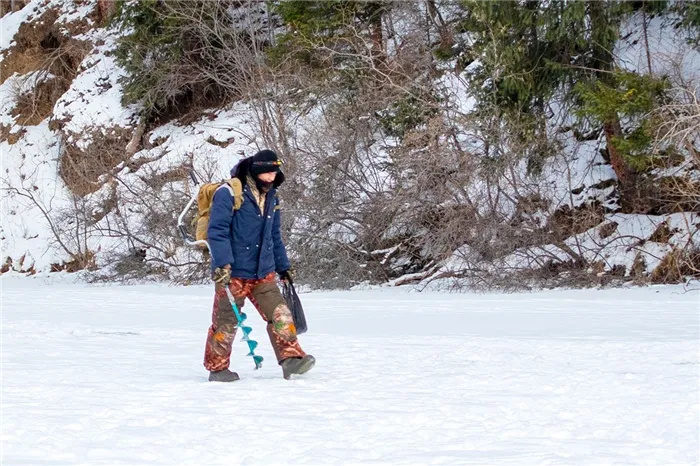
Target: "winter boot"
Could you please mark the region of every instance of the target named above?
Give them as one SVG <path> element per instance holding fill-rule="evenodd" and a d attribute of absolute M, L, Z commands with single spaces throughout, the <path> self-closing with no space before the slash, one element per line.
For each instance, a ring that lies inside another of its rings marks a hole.
<path fill-rule="evenodd" d="M 303 374 L 309 371 L 315 365 L 315 361 L 314 357 L 310 355 L 307 355 L 302 358 L 288 358 L 282 361 L 280 364 L 283 370 L 283 375 L 284 379 L 290 379 L 291 375 L 298 375 Z"/>
<path fill-rule="evenodd" d="M 225 369 L 220 371 L 210 371 L 209 377 L 208 381 L 221 382 L 231 382 L 239 380 L 239 375 L 235 372 L 233 372 L 228 369 Z"/>

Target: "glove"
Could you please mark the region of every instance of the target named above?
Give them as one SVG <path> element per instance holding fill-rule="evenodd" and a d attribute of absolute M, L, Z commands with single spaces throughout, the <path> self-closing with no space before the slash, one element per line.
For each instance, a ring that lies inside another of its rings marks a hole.
<path fill-rule="evenodd" d="M 290 269 L 278 273 L 280 280 L 286 281 L 293 282 L 294 273 L 294 269 L 290 268 Z"/>
<path fill-rule="evenodd" d="M 217 267 L 214 271 L 212 275 L 212 279 L 217 283 L 225 286 L 229 284 L 231 280 L 231 265 L 226 265 L 223 267 Z"/>

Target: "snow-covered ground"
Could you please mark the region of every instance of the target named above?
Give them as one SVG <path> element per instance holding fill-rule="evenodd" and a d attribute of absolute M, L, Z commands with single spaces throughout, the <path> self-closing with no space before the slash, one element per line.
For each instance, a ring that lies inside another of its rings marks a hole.
<path fill-rule="evenodd" d="M 581 465 L 586 464 L 697 465 L 699 461 L 699 331 L 700 293 L 676 286 L 608 290 L 556 291 L 527 294 L 446 294 L 389 289 L 302 294 L 311 330 L 301 338 L 304 348 L 318 358 L 317 368 L 302 378 L 283 381 L 257 313 L 248 312 L 266 364 L 256 372 L 238 340 L 234 349 L 234 367 L 243 379 L 233 384 L 208 383 L 201 362 L 211 303 L 209 287 L 50 285 L 42 279 L 2 278 L 2 465 L 227 464 L 384 464 Z"/>

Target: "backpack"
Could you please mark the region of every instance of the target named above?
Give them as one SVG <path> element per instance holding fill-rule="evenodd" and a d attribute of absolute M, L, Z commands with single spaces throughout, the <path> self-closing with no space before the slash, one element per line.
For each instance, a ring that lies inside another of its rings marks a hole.
<path fill-rule="evenodd" d="M 214 195 L 217 190 L 223 186 L 227 186 L 233 197 L 233 211 L 240 209 L 243 201 L 243 191 L 241 182 L 237 177 L 220 182 L 212 183 L 208 183 L 201 186 L 198 192 L 197 199 L 198 211 L 193 222 L 196 226 L 195 240 L 207 240 L 207 233 L 210 217 L 210 213 Z"/>

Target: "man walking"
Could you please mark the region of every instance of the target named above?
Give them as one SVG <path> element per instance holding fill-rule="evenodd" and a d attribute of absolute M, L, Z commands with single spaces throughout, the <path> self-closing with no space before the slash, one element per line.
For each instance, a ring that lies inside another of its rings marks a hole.
<path fill-rule="evenodd" d="M 313 356 L 305 354 L 298 341 L 292 315 L 275 282 L 275 272 L 282 280 L 290 278 L 290 265 L 281 236 L 279 202 L 276 189 L 284 182 L 284 175 L 280 169 L 281 161 L 273 150 L 262 150 L 253 156 L 243 160 L 233 169 L 231 175 L 241 181 L 243 202 L 234 211 L 234 191 L 226 182 L 218 188 L 213 197 L 207 234 L 211 253 L 211 264 L 215 286 L 215 295 L 211 327 L 208 332 L 204 360 L 204 367 L 210 371 L 209 381 L 231 382 L 239 379 L 238 374 L 229 370 L 231 351 L 237 327 L 237 322 L 225 290 L 228 286 L 239 308 L 243 307 L 246 297 L 250 300 L 267 323 L 267 332 L 285 379 L 294 374 L 303 374 L 312 368 L 315 362 Z"/>

